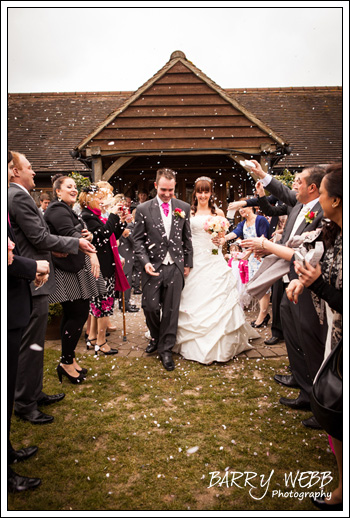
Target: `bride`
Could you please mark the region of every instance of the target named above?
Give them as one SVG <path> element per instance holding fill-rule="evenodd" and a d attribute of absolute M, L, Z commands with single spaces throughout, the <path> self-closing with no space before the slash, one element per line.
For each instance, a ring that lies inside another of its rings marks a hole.
<path fill-rule="evenodd" d="M 207 177 L 199 177 L 195 182 L 194 191 L 192 195 L 191 220 L 191 226 L 193 250 L 193 267 L 185 282 L 181 297 L 176 345 L 172 350 L 181 354 L 184 358 L 197 361 L 204 364 L 209 364 L 214 361 L 225 362 L 231 359 L 239 353 L 252 347 L 247 341 L 251 338 L 256 338 L 260 336 L 246 321 L 239 302 L 239 297 L 234 276 L 231 269 L 227 264 L 221 252 L 217 255 L 212 254 L 213 245 L 210 234 L 203 229 L 204 223 L 209 216 L 213 215 L 224 216 L 223 211 L 215 207 L 213 196 L 213 181 Z"/>

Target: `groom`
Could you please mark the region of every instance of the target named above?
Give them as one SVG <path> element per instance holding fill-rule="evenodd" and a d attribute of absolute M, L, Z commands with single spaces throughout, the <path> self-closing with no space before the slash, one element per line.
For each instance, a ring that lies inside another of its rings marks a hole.
<path fill-rule="evenodd" d="M 188 276 L 192 263 L 192 248 L 190 224 L 190 205 L 180 200 L 173 198 L 175 186 L 175 172 L 170 169 L 164 168 L 158 170 L 155 183 L 157 194 L 155 198 L 139 205 L 136 211 L 134 234 L 135 252 L 143 268 L 142 277 L 143 294 L 142 303 L 147 325 L 150 331 L 152 338 L 146 350 L 147 354 L 157 350 L 159 354 L 164 367 L 171 372 L 175 367 L 171 350 L 175 344 L 181 293 L 184 285 L 184 278 Z"/>

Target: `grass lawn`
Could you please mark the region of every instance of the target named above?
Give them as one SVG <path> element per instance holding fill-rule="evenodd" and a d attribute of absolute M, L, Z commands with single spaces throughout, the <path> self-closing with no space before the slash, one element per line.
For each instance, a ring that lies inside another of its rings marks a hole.
<path fill-rule="evenodd" d="M 276 372 L 287 372 L 285 359 L 236 359 L 225 364 L 202 365 L 184 360 L 175 355 L 176 369 L 172 372 L 165 371 L 157 357 L 144 358 L 102 357 L 96 360 L 89 351 L 81 360 L 81 365 L 89 368 L 88 378 L 83 384 L 74 386 L 64 378 L 61 387 L 56 376 L 57 351 L 48 349 L 45 353 L 44 385 L 46 393 L 53 394 L 63 391 L 67 394 L 63 402 L 41 409 L 55 417 L 53 424 L 34 426 L 13 416 L 12 441 L 15 448 L 32 445 L 39 445 L 38 455 L 13 467 L 20 475 L 42 477 L 42 485 L 37 490 L 9 496 L 8 510 L 58 510 L 62 511 L 95 510 L 174 510 L 192 511 L 269 510 L 315 510 L 308 495 L 302 498 L 285 494 L 320 491 L 320 481 L 313 487 L 316 477 L 308 484 L 310 476 L 295 482 L 295 488 L 284 479 L 291 472 L 294 481 L 300 471 L 330 472 L 333 479 L 324 489 L 328 492 L 337 487 L 337 471 L 335 458 L 330 450 L 326 433 L 305 428 L 300 422 L 311 413 L 291 410 L 278 403 L 280 396 L 295 397 L 297 390 L 289 391 L 272 381 Z M 273 493 L 280 490 L 284 496 Z"/>

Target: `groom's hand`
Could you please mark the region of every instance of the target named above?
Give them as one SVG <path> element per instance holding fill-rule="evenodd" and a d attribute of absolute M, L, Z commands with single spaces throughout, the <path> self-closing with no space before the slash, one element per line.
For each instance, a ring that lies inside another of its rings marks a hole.
<path fill-rule="evenodd" d="M 153 276 L 159 276 L 159 273 L 156 273 L 154 268 L 152 264 L 151 263 L 147 263 L 144 267 L 147 274 Z"/>
<path fill-rule="evenodd" d="M 189 275 L 190 271 L 190 267 L 184 267 L 184 276 L 185 278 Z"/>

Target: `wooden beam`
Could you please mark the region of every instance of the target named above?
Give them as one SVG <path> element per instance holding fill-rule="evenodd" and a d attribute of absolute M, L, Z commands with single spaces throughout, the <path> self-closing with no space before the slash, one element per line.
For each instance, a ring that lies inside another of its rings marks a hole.
<path fill-rule="evenodd" d="M 105 172 L 101 178 L 105 181 L 109 181 L 109 180 L 113 175 L 117 171 L 125 164 L 130 161 L 134 159 L 133 155 L 130 157 L 119 157 Z"/>

